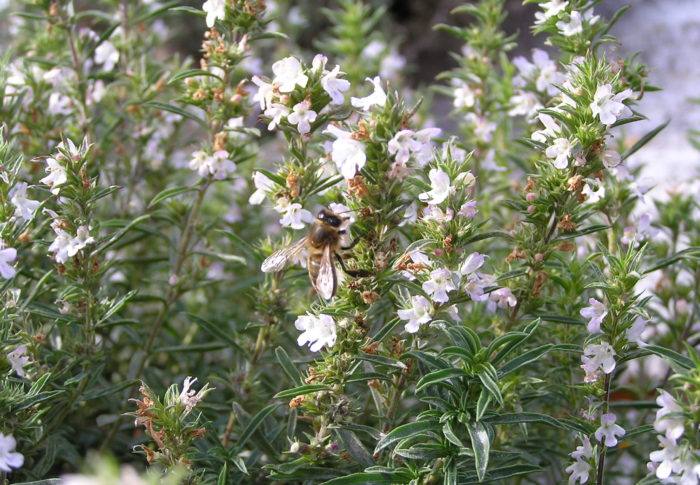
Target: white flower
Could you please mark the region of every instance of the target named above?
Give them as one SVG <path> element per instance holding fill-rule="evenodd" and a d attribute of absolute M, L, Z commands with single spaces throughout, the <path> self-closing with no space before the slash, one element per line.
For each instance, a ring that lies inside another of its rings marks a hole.
<path fill-rule="evenodd" d="M 363 98 L 352 97 L 351 102 L 352 106 L 367 111 L 373 106 L 376 105 L 382 107 L 386 104 L 387 96 L 381 85 L 381 80 L 379 76 L 375 76 L 373 79 L 367 78 L 365 79 L 372 83 L 374 87 L 373 93 Z"/>
<path fill-rule="evenodd" d="M 5 247 L 2 239 L 0 239 L 0 277 L 7 279 L 12 279 L 15 275 L 15 269 L 10 265 L 16 261 L 17 254 L 16 249 L 7 247 Z"/>
<path fill-rule="evenodd" d="M 633 325 L 628 328 L 626 332 L 626 336 L 627 340 L 631 343 L 636 343 L 640 347 L 644 347 L 648 345 L 641 339 L 646 329 L 646 321 L 642 318 L 638 316 Z"/>
<path fill-rule="evenodd" d="M 621 163 L 621 157 L 619 153 L 613 150 L 606 150 L 601 154 L 601 159 L 605 167 L 609 169 L 616 167 Z"/>
<path fill-rule="evenodd" d="M 539 49 L 533 49 L 533 60 L 538 71 L 538 75 L 535 81 L 537 90 L 541 92 L 545 92 L 551 96 L 557 94 L 560 90 L 553 84 L 561 84 L 567 79 L 563 73 L 558 72 L 556 62 L 550 59 L 546 51 Z"/>
<path fill-rule="evenodd" d="M 336 65 L 332 71 L 324 73 L 321 79 L 321 85 L 331 98 L 331 104 L 344 104 L 344 97 L 343 92 L 348 90 L 351 86 L 349 81 L 338 77 L 346 73 L 340 71 L 340 66 Z"/>
<path fill-rule="evenodd" d="M 485 142 L 491 142 L 493 132 L 496 128 L 496 123 L 488 120 L 485 116 L 480 116 L 475 113 L 469 113 L 465 116 L 465 120 L 471 124 L 474 131 L 474 135 L 479 139 Z"/>
<path fill-rule="evenodd" d="M 447 173 L 439 169 L 434 168 L 429 171 L 429 177 L 431 184 L 431 191 L 419 194 L 419 199 L 427 204 L 436 205 L 441 203 L 447 199 L 447 198 L 453 190 L 449 176 Z"/>
<path fill-rule="evenodd" d="M 458 215 L 468 218 L 473 218 L 478 212 L 476 205 L 476 201 L 468 201 L 463 204 L 458 211 Z"/>
<path fill-rule="evenodd" d="M 11 366 L 12 370 L 14 370 L 18 376 L 22 378 L 27 377 L 23 369 L 30 361 L 30 357 L 26 353 L 26 345 L 20 345 L 12 351 L 7 354 L 7 358 Z"/>
<path fill-rule="evenodd" d="M 78 253 L 80 250 L 84 249 L 87 245 L 95 243 L 95 239 L 89 235 L 90 227 L 83 225 L 77 228 L 77 232 L 76 237 L 71 239 L 70 246 L 68 250 L 68 256 L 71 257 Z"/>
<path fill-rule="evenodd" d="M 337 166 L 341 174 L 345 179 L 352 179 L 358 171 L 362 169 L 366 163 L 365 146 L 362 142 L 352 138 L 352 133 L 340 129 L 332 124 L 323 133 L 329 133 L 335 136 L 336 140 L 332 143 L 331 156 L 332 160 Z"/>
<path fill-rule="evenodd" d="M 380 64 L 379 71 L 380 77 L 391 80 L 395 80 L 399 78 L 399 74 L 406 64 L 406 59 L 395 50 L 393 50 L 382 57 Z"/>
<path fill-rule="evenodd" d="M 605 84 L 598 87 L 594 96 L 594 101 L 589 105 L 594 117 L 598 116 L 603 124 L 608 126 L 614 123 L 619 119 L 631 116 L 632 112 L 622 101 L 630 97 L 633 93 L 632 89 L 627 89 L 619 93 L 612 95 L 612 84 Z"/>
<path fill-rule="evenodd" d="M 430 279 L 422 284 L 422 289 L 427 293 L 432 296 L 432 300 L 439 303 L 446 303 L 449 299 L 448 292 L 456 289 L 452 280 L 452 274 L 448 269 L 440 268 L 430 272 Z"/>
<path fill-rule="evenodd" d="M 582 437 L 582 445 L 577 447 L 575 451 L 569 454 L 571 457 L 578 460 L 582 458 L 591 459 L 594 455 L 592 446 L 588 437 Z"/>
<path fill-rule="evenodd" d="M 552 116 L 542 113 L 538 115 L 538 118 L 542 123 L 545 127 L 545 129 L 536 131 L 531 135 L 531 139 L 542 143 L 546 143 L 548 138 L 554 138 L 559 132 L 560 134 L 561 129 Z"/>
<path fill-rule="evenodd" d="M 299 346 L 303 346 L 309 343 L 311 352 L 317 352 L 323 347 L 332 348 L 336 341 L 337 336 L 336 331 L 336 325 L 333 319 L 330 315 L 322 314 L 315 316 L 311 314 L 307 314 L 298 317 L 295 322 L 295 327 L 303 333 L 298 337 L 297 341 Z"/>
<path fill-rule="evenodd" d="M 430 312 L 431 308 L 430 301 L 421 295 L 417 295 L 411 297 L 412 308 L 398 310 L 397 314 L 401 320 L 408 320 L 405 326 L 405 330 L 409 333 L 416 333 L 419 329 L 421 325 L 429 322 L 433 319 Z"/>
<path fill-rule="evenodd" d="M 264 200 L 267 193 L 271 193 L 276 189 L 276 185 L 274 181 L 270 180 L 267 176 L 260 172 L 257 171 L 253 173 L 253 180 L 256 190 L 249 198 L 249 203 L 255 205 L 261 204 Z"/>
<path fill-rule="evenodd" d="M 274 86 L 270 83 L 266 82 L 256 75 L 252 77 L 252 82 L 258 86 L 258 90 L 253 97 L 253 101 L 259 102 L 260 108 L 262 110 L 266 110 L 272 103 L 273 98 L 275 94 L 274 90 Z"/>
<path fill-rule="evenodd" d="M 22 454 L 15 451 L 16 445 L 16 441 L 13 436 L 0 433 L 0 471 L 6 473 L 10 473 L 14 467 L 14 469 L 20 468 L 24 462 L 24 458 Z"/>
<path fill-rule="evenodd" d="M 585 184 L 582 190 L 582 194 L 586 196 L 585 202 L 588 204 L 594 204 L 600 201 L 605 196 L 606 192 L 604 185 L 598 185 L 596 190 L 594 191 L 590 184 Z"/>
<path fill-rule="evenodd" d="M 493 291 L 489 294 L 489 298 L 493 303 L 494 301 L 499 308 L 513 307 L 517 304 L 517 300 L 510 289 L 506 287 L 503 287 Z"/>
<path fill-rule="evenodd" d="M 293 229 L 300 229 L 304 228 L 305 223 L 309 223 L 313 221 L 314 217 L 309 211 L 302 208 L 301 204 L 297 203 L 289 204 L 286 199 L 280 199 L 275 209 L 283 215 L 280 220 L 280 224 L 284 227 L 290 227 Z"/>
<path fill-rule="evenodd" d="M 225 17 L 225 12 L 226 0 L 206 0 L 202 6 L 203 11 L 207 12 L 206 19 L 206 23 L 207 27 L 211 28 L 214 26 L 217 19 L 223 20 Z"/>
<path fill-rule="evenodd" d="M 287 121 L 293 125 L 297 125 L 298 132 L 302 135 L 306 134 L 310 132 L 310 123 L 314 122 L 317 117 L 317 113 L 310 109 L 310 103 L 307 101 L 303 101 L 293 106 L 293 112 L 287 116 Z"/>
<path fill-rule="evenodd" d="M 623 235 L 620 241 L 624 244 L 630 244 L 635 243 L 636 247 L 637 243 L 653 237 L 657 234 L 659 230 L 651 225 L 651 218 L 649 214 L 645 213 L 640 216 L 636 221 L 636 225 L 625 227 L 623 231 Z"/>
<path fill-rule="evenodd" d="M 401 164 L 406 164 L 410 158 L 411 152 L 417 149 L 417 143 L 414 139 L 415 132 L 411 130 L 399 130 L 386 145 L 390 154 L 395 156 L 395 161 Z"/>
<path fill-rule="evenodd" d="M 589 333 L 593 334 L 600 333 L 601 324 L 608 313 L 607 307 L 601 302 L 593 298 L 589 298 L 589 306 L 583 308 L 579 311 L 581 316 L 589 320 L 587 327 Z"/>
<path fill-rule="evenodd" d="M 465 108 L 469 108 L 474 106 L 476 101 L 475 92 L 465 83 L 459 80 L 459 83 L 453 91 L 453 96 L 454 98 L 453 103 L 454 107 L 458 109 Z"/>
<path fill-rule="evenodd" d="M 664 433 L 668 439 L 677 440 L 683 435 L 685 428 L 684 420 L 682 415 L 683 411 L 682 407 L 677 403 L 671 394 L 664 390 L 660 390 L 660 394 L 655 401 L 660 408 L 656 413 L 656 418 L 654 424 L 654 429 L 659 433 Z M 668 416 L 674 414 L 676 416 Z"/>
<path fill-rule="evenodd" d="M 278 103 L 273 103 L 265 110 L 264 115 L 272 120 L 270 122 L 268 125 L 268 130 L 274 130 L 281 122 L 283 118 L 287 117 L 290 111 L 288 107 L 282 104 Z"/>
<path fill-rule="evenodd" d="M 67 181 L 67 175 L 65 167 L 55 158 L 46 158 L 46 170 L 47 176 L 40 180 L 40 182 L 50 186 L 52 194 L 58 194 L 60 189 L 58 187 Z"/>
<path fill-rule="evenodd" d="M 202 177 L 206 177 L 209 173 L 209 157 L 207 153 L 203 151 L 197 151 L 192 154 L 192 158 L 188 164 L 189 168 L 196 171 Z"/>
<path fill-rule="evenodd" d="M 540 24 L 546 21 L 547 19 L 558 16 L 568 5 L 568 1 L 564 0 L 551 0 L 551 1 L 540 4 L 540 6 L 543 10 L 543 12 L 537 12 L 535 15 L 536 19 L 535 24 Z"/>
<path fill-rule="evenodd" d="M 678 470 L 678 459 L 680 455 L 680 450 L 675 440 L 669 438 L 664 436 L 657 436 L 658 439 L 661 445 L 661 449 L 651 452 L 649 456 L 651 461 L 650 465 L 656 466 L 655 476 L 662 480 L 668 479 L 675 470 Z"/>
<path fill-rule="evenodd" d="M 554 140 L 554 144 L 548 147 L 545 152 L 547 157 L 554 160 L 553 165 L 558 169 L 565 169 L 568 167 L 569 157 L 571 156 L 572 148 L 571 142 L 565 138 L 558 138 Z"/>
<path fill-rule="evenodd" d="M 612 413 L 607 413 L 602 415 L 601 416 L 601 425 L 595 432 L 596 439 L 608 447 L 613 447 L 617 445 L 618 441 L 617 437 L 621 437 L 625 435 L 625 430 L 620 426 L 616 424 L 616 416 Z"/>
<path fill-rule="evenodd" d="M 111 71 L 119 60 L 120 56 L 119 51 L 115 48 L 113 44 L 108 41 L 103 41 L 95 50 L 95 64 L 103 65 L 104 71 Z"/>
<path fill-rule="evenodd" d="M 209 390 L 206 385 L 197 392 L 190 388 L 198 379 L 187 376 L 184 380 L 182 390 L 178 398 L 179 402 L 185 407 L 184 413 L 185 415 L 189 414 L 196 405 L 205 397 Z"/>
<path fill-rule="evenodd" d="M 508 113 L 511 116 L 524 116 L 529 119 L 534 118 L 537 114 L 539 109 L 543 108 L 536 95 L 532 92 L 519 90 L 516 95 L 512 96 L 509 101 L 512 106 Z"/>
<path fill-rule="evenodd" d="M 225 179 L 230 174 L 234 173 L 236 169 L 235 163 L 228 158 L 229 154 L 226 150 L 218 150 L 210 157 L 208 162 L 209 166 L 209 170 L 215 179 L 220 180 Z"/>
<path fill-rule="evenodd" d="M 485 262 L 486 256 L 478 252 L 474 252 L 467 256 L 461 265 L 460 264 L 459 272 L 464 276 L 470 275 L 476 272 Z"/>
<path fill-rule="evenodd" d="M 440 128 L 431 127 L 420 130 L 416 132 L 414 138 L 416 142 L 412 149 L 412 153 L 419 167 L 423 167 L 432 159 L 433 153 L 433 146 L 432 139 L 442 133 Z"/>
<path fill-rule="evenodd" d="M 583 21 L 588 21 L 591 26 L 599 20 L 599 16 L 593 14 L 593 10 L 591 9 L 582 15 L 577 11 L 570 12 L 570 18 L 569 22 L 560 21 L 556 23 L 556 26 L 564 36 L 570 37 L 583 32 Z"/>
<path fill-rule="evenodd" d="M 55 253 L 55 260 L 60 264 L 66 263 L 69 258 L 69 251 L 71 251 L 72 245 L 72 237 L 67 232 L 60 228 L 54 227 L 54 231 L 56 234 L 56 238 L 48 248 L 48 252 Z"/>
<path fill-rule="evenodd" d="M 590 472 L 592 467 L 588 462 L 578 459 L 574 463 L 568 466 L 565 470 L 569 475 L 568 483 L 571 485 L 575 484 L 577 482 L 584 484 L 588 481 Z"/>
<path fill-rule="evenodd" d="M 608 342 L 603 341 L 599 344 L 591 344 L 585 347 L 584 354 L 581 359 L 583 363 L 581 367 L 586 373 L 585 382 L 596 382 L 600 375 L 600 371 L 606 374 L 612 373 L 616 365 L 614 357 L 616 353 L 614 349 Z"/>
<path fill-rule="evenodd" d="M 454 217 L 454 211 L 448 207 L 444 212 L 439 206 L 433 205 L 429 205 L 423 209 L 423 220 L 428 221 L 435 221 L 441 223 L 445 223 L 451 221 Z"/>
<path fill-rule="evenodd" d="M 297 85 L 303 88 L 308 84 L 308 78 L 304 73 L 303 67 L 298 59 L 290 56 L 273 63 L 272 69 L 275 76 L 273 80 L 273 85 L 279 85 L 278 90 L 283 93 L 288 93 L 293 91 Z"/>
<path fill-rule="evenodd" d="M 58 92 L 53 92 L 49 97 L 48 113 L 54 115 L 66 115 L 71 113 L 73 104 L 71 98 Z"/>

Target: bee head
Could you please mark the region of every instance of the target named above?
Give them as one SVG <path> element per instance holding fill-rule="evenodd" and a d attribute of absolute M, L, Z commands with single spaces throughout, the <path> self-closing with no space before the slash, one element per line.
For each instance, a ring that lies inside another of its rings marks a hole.
<path fill-rule="evenodd" d="M 317 214 L 317 219 L 321 221 L 334 227 L 339 227 L 342 223 L 342 219 L 337 215 L 333 212 L 327 209 L 323 209 Z"/>

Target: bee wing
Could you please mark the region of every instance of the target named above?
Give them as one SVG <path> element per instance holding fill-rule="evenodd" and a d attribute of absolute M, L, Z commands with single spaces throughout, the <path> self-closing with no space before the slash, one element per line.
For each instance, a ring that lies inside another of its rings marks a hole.
<path fill-rule="evenodd" d="M 322 298 L 329 300 L 333 297 L 336 291 L 337 283 L 337 277 L 332 258 L 332 251 L 330 245 L 324 248 L 318 274 L 316 281 L 312 282 L 315 289 Z"/>
<path fill-rule="evenodd" d="M 296 242 L 273 253 L 262 262 L 261 269 L 264 272 L 268 273 L 281 271 L 289 261 L 297 258 L 306 247 L 306 238 L 302 238 Z"/>

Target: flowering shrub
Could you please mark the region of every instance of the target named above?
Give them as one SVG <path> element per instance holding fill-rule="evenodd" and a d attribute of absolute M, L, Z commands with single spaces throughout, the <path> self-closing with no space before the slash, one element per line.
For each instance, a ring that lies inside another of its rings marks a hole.
<path fill-rule="evenodd" d="M 653 193 L 633 157 L 665 124 L 636 140 L 626 137 L 623 126 L 643 119 L 635 103 L 654 89 L 636 58 L 615 58 L 610 30 L 625 9 L 608 20 L 594 13 L 595 0 L 538 0 L 533 29 L 548 47 L 515 57 L 516 38 L 503 33 L 504 0 L 478 0 L 454 9 L 455 19 L 470 18 L 469 26 L 436 25 L 464 43 L 452 70 L 442 73 L 429 90 L 406 87 L 407 61 L 400 55 L 384 10 L 368 0 L 339 0 L 323 11 L 324 25 L 311 50 L 303 28 L 319 21 L 315 3 L 251 0 L 208 0 L 193 7 L 177 1 L 0 2 L 11 14 L 5 21 L 13 39 L 0 76 L 0 412 L 0 482 L 29 482 L 63 476 L 61 483 L 533 483 L 698 483 L 700 476 L 700 362 L 697 318 L 700 290 L 698 180 Z M 174 46 L 194 24 L 206 26 L 197 60 L 179 58 Z M 452 100 L 450 123 L 435 116 L 432 93 Z"/>

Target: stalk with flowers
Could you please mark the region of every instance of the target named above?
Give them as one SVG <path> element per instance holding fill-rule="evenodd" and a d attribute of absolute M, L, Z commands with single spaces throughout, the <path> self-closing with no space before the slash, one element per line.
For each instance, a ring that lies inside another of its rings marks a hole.
<path fill-rule="evenodd" d="M 615 59 L 609 32 L 624 10 L 608 20 L 595 13 L 596 0 L 536 1 L 533 32 L 546 40 L 528 55 L 512 55 L 518 39 L 503 32 L 506 11 L 503 0 L 481 0 L 454 9 L 455 25 L 439 25 L 463 43 L 455 68 L 440 75 L 433 90 L 452 101 L 452 125 L 443 122 L 425 91 L 407 89 L 397 39 L 387 36 L 389 12 L 370 1 L 342 0 L 323 11 L 330 26 L 309 44 L 299 19 L 310 18 L 314 5 L 256 0 L 209 0 L 193 8 L 176 2 L 101 2 L 93 9 L 69 0 L 11 4 L 17 37 L 0 82 L 0 297 L 4 303 L 0 313 L 0 480 L 24 483 L 63 475 L 65 483 L 260 483 L 270 481 L 294 483 L 696 483 L 700 478 L 697 403 L 698 207 L 690 185 L 669 190 L 666 200 L 655 200 L 633 157 L 665 124 L 632 143 L 622 127 L 643 118 L 634 104 L 654 88 L 646 84 L 644 67 L 634 59 Z M 323 207 L 342 217 L 339 256 L 330 262 L 338 288 L 322 299 L 307 275 L 306 234 Z M 204 38 L 194 59 L 179 59 L 169 39 L 197 20 Z M 280 249 L 290 256 L 278 264 L 264 259 Z M 110 460 L 132 464 L 120 470 Z"/>

